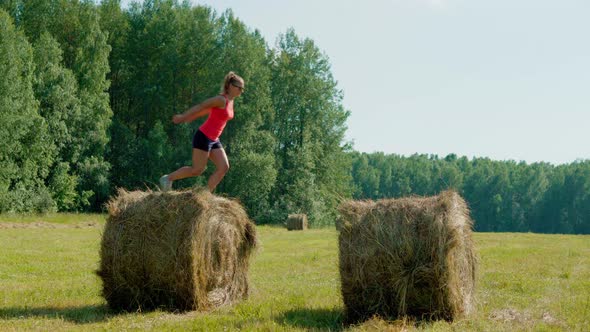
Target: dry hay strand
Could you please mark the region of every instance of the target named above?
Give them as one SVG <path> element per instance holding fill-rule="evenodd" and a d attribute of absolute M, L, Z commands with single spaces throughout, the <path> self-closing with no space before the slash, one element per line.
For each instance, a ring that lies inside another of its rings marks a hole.
<path fill-rule="evenodd" d="M 413 317 L 420 319 L 441 319 L 452 320 L 470 314 L 475 309 L 474 294 L 477 261 L 472 236 L 472 223 L 466 203 L 456 192 L 446 191 L 437 196 L 423 198 L 417 197 L 371 201 L 351 201 L 343 203 L 339 208 L 341 222 L 339 240 L 339 258 L 342 294 L 346 310 L 346 323 L 354 323 L 377 315 L 390 318 Z"/>
<path fill-rule="evenodd" d="M 308 219 L 306 214 L 289 214 L 286 222 L 286 226 L 288 230 L 304 230 L 308 229 Z"/>
<path fill-rule="evenodd" d="M 120 189 L 117 196 L 109 201 L 107 205 L 109 214 L 103 234 L 100 255 L 100 270 L 96 272 L 103 280 L 103 295 L 111 309 L 133 311 L 161 308 L 167 310 L 207 310 L 224 305 L 229 305 L 247 297 L 249 288 L 248 279 L 249 260 L 257 241 L 255 227 L 242 207 L 238 202 L 212 195 L 208 191 L 130 192 Z"/>

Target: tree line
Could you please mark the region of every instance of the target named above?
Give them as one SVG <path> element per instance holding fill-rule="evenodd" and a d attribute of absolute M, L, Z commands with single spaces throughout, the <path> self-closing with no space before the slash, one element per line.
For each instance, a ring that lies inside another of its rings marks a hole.
<path fill-rule="evenodd" d="M 370 154 L 354 152 L 352 171 L 354 182 L 353 197 L 358 198 L 369 198 L 374 199 L 414 195 L 429 196 L 448 189 L 457 190 L 468 203 L 476 230 L 496 232 L 525 232 L 590 234 L 590 161 L 578 161 L 565 165 L 554 166 L 548 163 L 538 163 L 528 164 L 524 162 L 506 161 L 494 161 L 487 158 L 476 158 L 470 159 L 450 154 L 443 158 L 433 155 L 413 155 L 409 157 L 379 153 Z"/>
<path fill-rule="evenodd" d="M 232 168 L 217 189 L 217 193 L 238 198 L 258 223 L 282 223 L 289 213 L 307 213 L 313 226 L 333 224 L 337 205 L 344 199 L 393 197 L 432 194 L 453 187 L 464 195 L 472 208 L 478 231 L 588 232 L 589 198 L 588 163 L 580 162 L 565 166 L 496 162 L 481 158 L 470 160 L 455 157 L 411 156 L 357 153 L 344 138 L 349 111 L 342 106 L 343 94 L 331 72 L 329 58 L 309 39 L 299 37 L 293 29 L 286 30 L 271 48 L 258 31 L 250 29 L 230 11 L 218 13 L 209 7 L 171 0 L 148 0 L 122 8 L 120 0 L 104 0 L 99 3 L 89 0 L 0 0 L 0 197 L 0 212 L 99 211 L 116 189 L 155 189 L 158 177 L 191 162 L 191 137 L 203 120 L 175 126 L 170 117 L 219 92 L 222 78 L 232 69 L 246 80 L 246 91 L 236 102 L 236 116 L 227 126 L 222 138 Z M 176 188 L 205 186 L 208 173 L 201 177 L 178 181 Z"/>

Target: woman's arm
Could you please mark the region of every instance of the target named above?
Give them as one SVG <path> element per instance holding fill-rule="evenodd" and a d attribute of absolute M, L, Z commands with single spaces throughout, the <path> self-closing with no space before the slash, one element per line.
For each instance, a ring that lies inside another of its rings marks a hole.
<path fill-rule="evenodd" d="M 207 115 L 213 107 L 221 108 L 225 108 L 225 98 L 222 96 L 217 96 L 208 99 L 203 102 L 192 107 L 185 112 L 181 114 L 177 114 L 173 116 L 172 121 L 176 124 L 183 123 L 187 123 L 192 121 L 200 117 Z"/>

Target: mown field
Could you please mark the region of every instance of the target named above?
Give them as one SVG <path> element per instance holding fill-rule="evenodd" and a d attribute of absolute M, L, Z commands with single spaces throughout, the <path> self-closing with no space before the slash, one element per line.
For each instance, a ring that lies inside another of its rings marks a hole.
<path fill-rule="evenodd" d="M 292 233 L 277 227 L 258 227 L 261 245 L 254 259 L 250 273 L 252 293 L 248 300 L 230 308 L 224 308 L 209 312 L 170 313 L 161 311 L 142 313 L 114 313 L 109 311 L 100 295 L 101 283 L 94 273 L 98 265 L 98 252 L 104 219 L 103 215 L 73 214 L 58 214 L 41 217 L 0 216 L 0 331 L 21 330 L 194 330 L 198 331 L 231 330 L 269 331 L 314 330 L 411 330 L 446 331 L 590 331 L 590 236 L 577 236 L 501 233 L 479 233 L 475 235 L 480 262 L 477 292 L 478 310 L 472 317 L 451 323 L 443 322 L 386 321 L 376 318 L 357 326 L 341 326 L 343 307 L 339 286 L 337 232 L 331 228 Z"/>

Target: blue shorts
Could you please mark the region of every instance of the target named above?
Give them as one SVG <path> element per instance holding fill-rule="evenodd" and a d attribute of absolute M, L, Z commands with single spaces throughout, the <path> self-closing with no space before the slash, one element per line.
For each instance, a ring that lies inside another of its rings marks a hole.
<path fill-rule="evenodd" d="M 193 138 L 193 143 L 192 141 L 193 148 L 202 150 L 208 152 L 209 152 L 213 149 L 217 149 L 224 148 L 219 140 L 212 140 L 207 137 L 204 133 L 199 130 L 195 133 L 195 134 Z"/>

